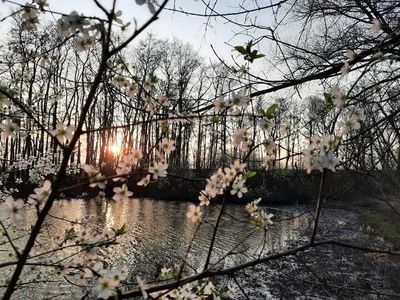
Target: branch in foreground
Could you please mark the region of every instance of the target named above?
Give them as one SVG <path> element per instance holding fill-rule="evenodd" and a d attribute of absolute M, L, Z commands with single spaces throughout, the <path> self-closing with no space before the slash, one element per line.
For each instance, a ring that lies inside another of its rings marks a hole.
<path fill-rule="evenodd" d="M 320 246 L 324 246 L 333 245 L 352 249 L 370 253 L 377 253 L 398 256 L 400 256 L 400 252 L 380 249 L 375 249 L 351 244 L 344 242 L 332 240 L 328 240 L 326 241 L 316 242 L 312 244 L 310 243 L 283 252 L 271 254 L 259 259 L 238 265 L 233 267 L 220 270 L 212 270 L 208 269 L 201 273 L 181 279 L 177 282 L 172 282 L 156 285 L 158 284 L 146 288 L 146 292 L 149 293 L 157 292 L 168 289 L 172 289 L 201 279 L 233 274 L 244 269 L 284 257 L 295 255 L 300 252 Z M 120 299 L 124 299 L 142 295 L 142 291 L 140 289 L 136 289 L 129 292 L 120 294 Z"/>

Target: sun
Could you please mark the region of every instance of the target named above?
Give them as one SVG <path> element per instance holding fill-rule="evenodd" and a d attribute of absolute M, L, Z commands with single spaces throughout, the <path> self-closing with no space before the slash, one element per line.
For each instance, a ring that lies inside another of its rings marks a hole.
<path fill-rule="evenodd" d="M 110 149 L 110 152 L 114 154 L 112 155 L 119 155 L 121 151 L 121 145 L 116 144 L 112 144 L 109 149 Z"/>

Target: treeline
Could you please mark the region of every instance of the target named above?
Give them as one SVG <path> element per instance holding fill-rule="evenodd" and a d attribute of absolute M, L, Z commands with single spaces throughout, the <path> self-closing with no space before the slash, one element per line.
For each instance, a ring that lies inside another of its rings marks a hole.
<path fill-rule="evenodd" d="M 71 164 L 95 164 L 105 168 L 115 166 L 119 157 L 133 148 L 140 148 L 145 158 L 142 164 L 151 161 L 156 154 L 155 147 L 165 136 L 175 141 L 175 150 L 168 161 L 171 169 L 211 169 L 228 163 L 245 155 L 231 143 L 235 130 L 239 128 L 248 128 L 254 143 L 261 143 L 270 136 L 277 144 L 275 159 L 268 164 L 268 168 L 302 169 L 302 151 L 316 134 L 329 134 L 333 131 L 339 114 L 329 107 L 330 95 L 321 93 L 311 85 L 302 85 L 302 92 L 311 95 L 302 99 L 296 93 L 283 97 L 260 96 L 247 108 L 217 112 L 214 101 L 222 99 L 230 100 L 242 92 L 249 94 L 258 90 L 263 83 L 237 66 L 231 67 L 222 62 L 212 63 L 199 56 L 190 45 L 178 40 L 163 40 L 149 34 L 135 46 L 127 49 L 109 64 L 107 71 L 97 92 L 97 105 L 91 109 L 84 126 L 84 133 L 71 157 Z M 2 158 L 1 169 L 6 172 L 14 167 L 23 168 L 44 160 L 56 166 L 61 157 L 61 150 L 45 129 L 52 130 L 59 122 L 75 126 L 100 60 L 100 48 L 95 46 L 84 52 L 78 51 L 77 45 L 68 39 L 56 38 L 54 24 L 28 32 L 21 29 L 17 19 L 7 38 L 3 41 L 0 66 L 0 79 L 20 102 L 20 106 L 16 105 L 5 106 L 0 112 L 2 123 L 12 121 L 19 129 L 14 136 L 2 136 L 0 154 Z M 363 109 L 366 117 L 359 130 L 346 138 L 338 155 L 341 160 L 340 169 L 364 169 L 376 168 L 400 171 L 400 151 L 398 63 L 395 58 L 383 59 L 383 53 L 378 62 L 359 70 L 363 76 L 348 79 L 349 92 L 348 105 Z M 304 56 L 307 52 L 287 50 L 285 60 L 294 66 L 294 73 L 306 76 L 321 70 L 321 57 L 338 59 L 337 55 L 349 48 L 349 42 L 338 44 L 332 53 L 326 53 L 326 48 L 318 49 L 318 39 L 302 43 L 320 56 Z M 249 159 L 250 166 L 259 168 L 265 154 L 261 146 Z M 274 112 L 267 135 L 265 131 L 265 110 L 275 103 L 278 109 Z M 331 90 L 334 85 L 325 81 L 321 90 Z M 307 5 L 303 3 L 303 10 L 298 12 L 298 16 L 305 18 Z M 29 109 L 32 116 L 21 111 L 21 104 Z M 43 129 L 37 126 L 32 117 L 43 125 Z"/>

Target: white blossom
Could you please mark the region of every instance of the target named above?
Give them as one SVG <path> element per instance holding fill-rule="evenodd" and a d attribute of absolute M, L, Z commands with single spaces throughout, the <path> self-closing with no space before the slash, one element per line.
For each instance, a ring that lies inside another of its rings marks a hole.
<path fill-rule="evenodd" d="M 237 194 L 238 199 L 239 198 L 242 198 L 243 194 L 248 192 L 247 188 L 245 186 L 245 179 L 242 178 L 242 176 L 238 176 L 234 182 L 233 181 L 231 192 L 230 190 L 231 195 L 233 195 Z"/>
<path fill-rule="evenodd" d="M 15 200 L 12 196 L 8 196 L 6 199 L 2 209 L 6 216 L 10 218 L 13 221 L 19 219 L 23 216 L 24 200 L 20 199 Z"/>
<path fill-rule="evenodd" d="M 356 52 L 352 50 L 347 50 L 345 55 L 348 59 L 350 62 L 354 61 L 357 56 Z"/>
<path fill-rule="evenodd" d="M 0 108 L 1 110 L 4 106 L 8 106 L 10 105 L 10 101 L 9 101 L 8 97 L 4 96 L 6 95 L 0 94 Z"/>
<path fill-rule="evenodd" d="M 60 143 L 64 143 L 65 140 L 71 140 L 73 136 L 73 132 L 75 131 L 75 127 L 68 125 L 68 126 L 63 123 L 58 123 L 55 129 L 50 131 L 51 134 L 57 138 Z"/>
<path fill-rule="evenodd" d="M 230 101 L 231 105 L 234 105 L 238 107 L 245 107 L 249 105 L 250 101 L 250 97 L 245 89 L 241 89 L 240 91 L 236 92 L 232 92 L 232 95 Z"/>
<path fill-rule="evenodd" d="M 379 20 L 375 18 L 375 19 L 372 20 L 372 24 L 371 29 L 373 32 L 377 33 L 382 30 L 381 24 Z"/>
<path fill-rule="evenodd" d="M 39 23 L 38 14 L 39 16 L 39 10 L 35 7 L 37 6 L 27 3 L 23 6 L 21 17 L 22 17 L 22 25 L 24 29 L 33 30 L 37 28 L 37 24 Z"/>
<path fill-rule="evenodd" d="M 160 177 L 165 177 L 167 176 L 167 172 L 168 164 L 167 164 L 160 162 L 153 162 L 153 165 L 149 167 L 149 172 L 153 174 L 152 176 L 154 180 L 157 180 L 159 176 Z"/>
<path fill-rule="evenodd" d="M 163 138 L 159 145 L 163 149 L 166 154 L 170 154 L 174 149 L 175 151 L 175 141 L 171 140 L 167 138 Z"/>
<path fill-rule="evenodd" d="M 196 223 L 200 222 L 201 218 L 202 215 L 201 210 L 199 206 L 196 206 L 192 204 L 192 205 L 189 206 L 189 210 L 186 215 L 191 221 L 191 222 Z"/>
<path fill-rule="evenodd" d="M 47 180 L 46 180 L 41 187 L 37 188 L 34 189 L 34 194 L 32 194 L 29 196 L 30 202 L 34 203 L 32 204 L 40 205 L 47 201 L 49 197 L 52 190 L 51 187 L 51 181 Z"/>
<path fill-rule="evenodd" d="M 0 126 L 0 128 L 2 132 L 2 136 L 5 140 L 6 139 L 9 137 L 14 138 L 16 137 L 16 133 L 18 129 L 18 125 L 9 120 L 8 119 L 5 123 L 1 123 Z"/>
<path fill-rule="evenodd" d="M 113 189 L 114 193 L 113 200 L 118 201 L 122 201 L 129 200 L 129 197 L 133 195 L 133 192 L 129 191 L 127 185 L 123 183 L 122 187 L 116 187 Z"/>
<path fill-rule="evenodd" d="M 116 291 L 115 288 L 118 286 L 119 282 L 112 277 L 114 276 L 101 276 L 98 280 L 98 284 L 96 288 L 95 289 L 97 292 L 97 296 L 103 299 L 107 299 L 114 295 Z"/>
<path fill-rule="evenodd" d="M 137 184 L 139 186 L 146 186 L 150 183 L 151 179 L 151 176 L 149 174 L 147 175 L 140 180 Z"/>

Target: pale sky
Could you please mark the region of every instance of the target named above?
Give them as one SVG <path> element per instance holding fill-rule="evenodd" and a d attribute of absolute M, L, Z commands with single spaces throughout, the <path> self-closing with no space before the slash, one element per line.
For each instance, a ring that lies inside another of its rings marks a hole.
<path fill-rule="evenodd" d="M 211 49 L 210 45 L 211 43 L 221 57 L 229 58 L 233 53 L 232 48 L 225 44 L 226 41 L 234 45 L 240 45 L 245 43 L 251 38 L 243 36 L 232 38 L 239 29 L 238 27 L 221 19 L 210 19 L 210 26 L 204 26 L 207 19 L 203 17 L 187 16 L 183 14 L 164 11 L 161 15 L 159 19 L 148 28 L 147 32 L 151 32 L 162 38 L 168 38 L 175 37 L 181 40 L 192 44 L 195 50 L 199 51 L 200 55 L 206 58 L 216 59 Z M 51 10 L 64 13 L 69 13 L 74 10 L 88 16 L 103 16 L 103 13 L 97 7 L 92 0 L 48 0 L 49 6 Z M 126 22 L 131 21 L 135 18 L 140 25 L 151 15 L 146 5 L 138 6 L 134 0 L 117 0 L 117 8 L 123 11 L 123 20 Z M 191 0 L 170 0 L 168 7 L 182 8 L 184 10 L 199 13 L 204 13 L 205 6 L 201 1 Z M 237 11 L 238 4 L 243 1 L 235 0 L 229 0 L 225 1 L 218 1 L 215 7 L 216 11 L 221 12 L 228 12 Z M 0 19 L 8 15 L 12 10 L 17 8 L 17 5 L 0 1 Z M 8 28 L 7 21 L 0 23 L 0 36 L 4 36 Z M 100 2 L 106 6 L 111 6 L 112 0 L 100 0 Z M 265 19 L 265 23 L 267 26 L 271 17 L 265 14 L 259 18 Z M 23 4 L 28 1 L 15 0 L 15 2 Z M 52 18 L 49 14 L 47 18 Z"/>
<path fill-rule="evenodd" d="M 221 18 L 214 18 L 208 19 L 204 17 L 189 16 L 184 14 L 164 10 L 157 21 L 152 24 L 135 42 L 146 36 L 146 32 L 152 33 L 161 38 L 171 38 L 175 37 L 184 42 L 190 43 L 197 52 L 206 60 L 218 61 L 210 46 L 212 44 L 219 57 L 225 60 L 229 66 L 234 66 L 231 56 L 236 58 L 241 55 L 234 51 L 232 46 L 245 45 L 252 37 L 240 34 L 244 29 Z M 81 14 L 88 16 L 104 17 L 103 12 L 95 5 L 93 0 L 47 0 L 52 11 L 68 14 L 74 10 Z M 282 74 L 267 60 L 274 60 L 275 53 L 271 50 L 271 42 L 263 41 L 260 45 L 259 51 L 266 55 L 266 59 L 257 60 L 251 67 L 251 73 L 270 79 L 281 79 Z M 137 5 L 135 0 L 117 0 L 117 9 L 123 12 L 122 18 L 124 22 L 133 22 L 135 17 L 139 26 L 145 22 L 151 15 L 146 5 L 141 6 Z M 214 8 L 218 13 L 235 12 L 240 11 L 239 5 L 245 3 L 248 8 L 254 8 L 255 3 L 261 5 L 267 5 L 272 3 L 268 0 L 251 1 L 237 0 L 216 0 L 217 2 Z M 167 6 L 186 11 L 198 13 L 205 13 L 205 6 L 201 0 L 170 0 Z M 245 18 L 257 18 L 257 24 L 273 27 L 274 20 L 269 10 L 262 11 L 229 18 L 239 23 L 243 22 Z M 8 15 L 19 6 L 6 2 L 0 1 L 0 19 Z M 0 22 L 0 37 L 3 41 L 9 28 L 8 21 Z M 105 6 L 110 7 L 113 0 L 98 0 Z M 55 20 L 60 17 L 56 15 L 46 14 L 45 18 Z M 289 31 L 285 30 L 285 35 L 295 34 L 291 27 Z M 17 3 L 24 4 L 28 0 L 12 0 Z M 241 56 L 237 61 L 240 65 L 245 63 Z M 258 36 L 269 33 L 264 31 L 253 35 Z M 281 91 L 274 95 L 284 96 Z M 204 25 L 209 20 L 208 26 Z M 45 17 L 41 13 L 41 18 Z"/>

